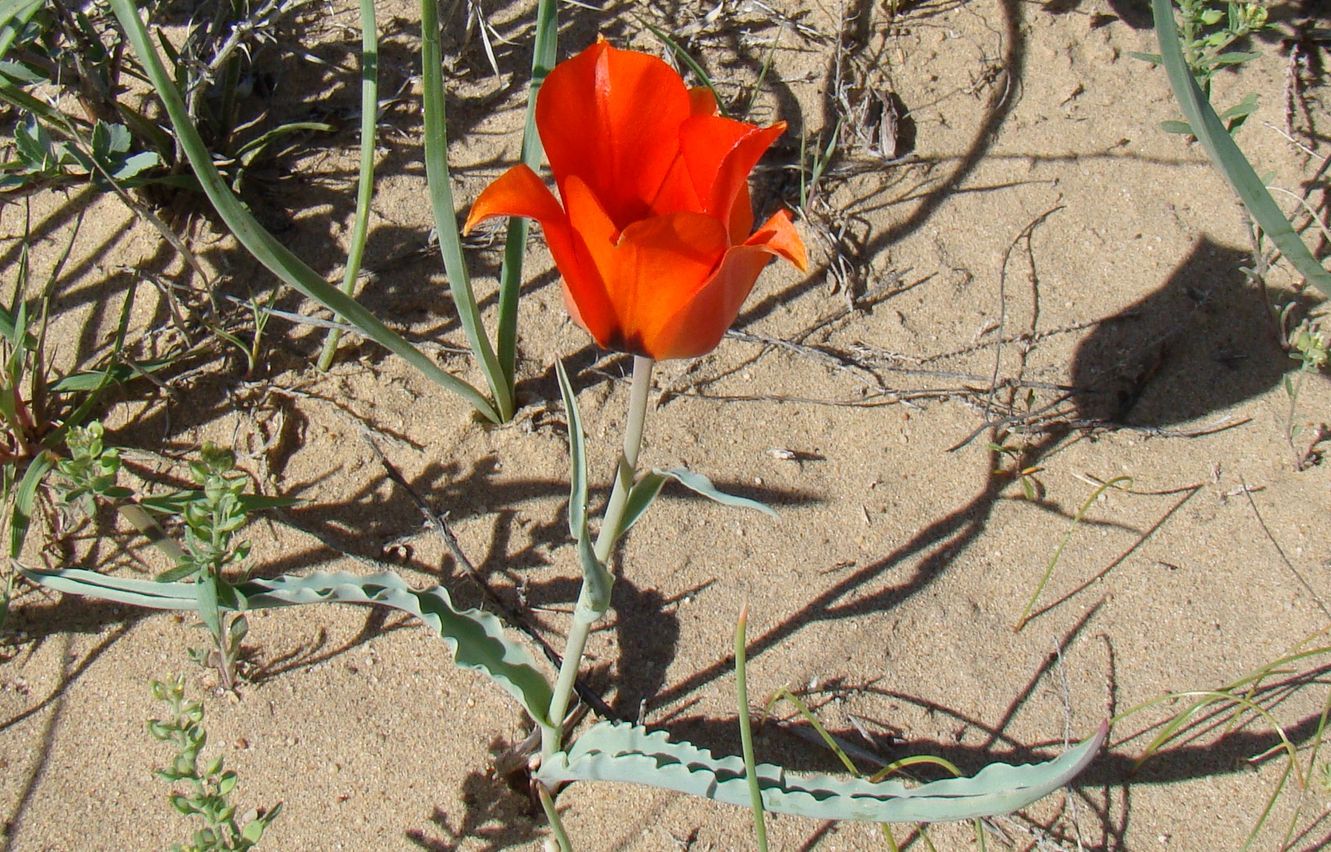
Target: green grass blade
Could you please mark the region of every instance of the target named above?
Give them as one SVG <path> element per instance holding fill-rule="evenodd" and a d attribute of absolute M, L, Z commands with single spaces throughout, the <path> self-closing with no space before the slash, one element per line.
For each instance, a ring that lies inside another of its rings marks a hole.
<path fill-rule="evenodd" d="M 498 319 L 496 337 L 497 356 L 500 369 L 509 388 L 513 391 L 515 379 L 518 307 L 525 250 L 529 228 L 527 218 L 513 217 L 509 222 L 499 280 Z M 540 0 L 538 5 L 531 74 L 520 162 L 538 172 L 543 153 L 535 122 L 535 108 L 540 88 L 556 61 L 558 20 L 556 0 Z"/>
<path fill-rule="evenodd" d="M 1323 268 L 1291 225 L 1248 160 L 1237 146 L 1192 76 L 1182 51 L 1170 0 L 1152 0 L 1152 7 L 1161 53 L 1160 59 L 1166 71 L 1175 97 L 1194 134 L 1214 164 L 1224 175 L 1258 224 L 1285 257 L 1307 281 L 1331 297 L 1331 274 Z"/>
<path fill-rule="evenodd" d="M 447 133 L 438 12 L 438 0 L 421 0 L 421 50 L 425 135 L 425 164 L 430 197 L 446 274 L 459 320 L 487 381 L 495 401 L 499 422 L 509 421 L 513 413 L 512 394 L 482 325 L 477 304 L 471 286 L 463 253 L 451 187 L 451 178 L 447 161 Z"/>
<path fill-rule="evenodd" d="M 186 107 L 171 77 L 166 71 L 132 0 L 110 0 L 111 6 L 163 103 L 181 145 L 205 194 L 235 237 L 252 255 L 284 282 L 348 320 L 368 337 L 404 359 L 438 384 L 460 396 L 488 420 L 499 422 L 498 412 L 478 390 L 446 372 L 425 354 L 387 327 L 369 311 L 331 285 L 265 230 L 232 192 L 214 166 L 210 153 L 190 120 Z"/>
<path fill-rule="evenodd" d="M 356 214 L 341 289 L 349 298 L 353 297 L 354 285 L 360 270 L 368 232 L 370 205 L 373 192 L 375 163 L 374 159 L 378 114 L 378 42 L 374 0 L 361 0 L 360 7 L 362 34 L 362 76 L 360 171 L 359 175 Z M 341 330 L 333 327 L 326 337 L 317 365 L 319 370 L 326 371 L 331 365 L 341 337 Z"/>
<path fill-rule="evenodd" d="M 19 556 L 35 510 L 37 489 L 49 471 L 54 467 L 55 458 L 51 453 L 43 452 L 32 459 L 15 492 L 9 526 L 9 556 L 14 559 Z"/>
<path fill-rule="evenodd" d="M 756 767 L 747 685 L 746 637 L 747 617 L 747 603 L 740 612 L 735 629 L 734 651 L 736 664 L 736 688 L 742 753 L 754 826 L 755 840 L 759 852 L 767 852 L 768 847 L 763 800 Z"/>
<path fill-rule="evenodd" d="M 4 57 L 12 46 L 19 33 L 43 4 L 43 0 L 0 0 L 0 58 Z"/>
<path fill-rule="evenodd" d="M 1020 617 L 1014 627 L 1014 632 L 1020 632 L 1029 620 L 1033 609 L 1040 595 L 1050 579 L 1061 556 L 1073 533 L 1091 507 L 1104 492 L 1125 482 L 1131 487 L 1131 477 L 1121 476 L 1107 481 L 1094 490 L 1078 509 L 1050 559 L 1043 575 L 1026 604 Z"/>

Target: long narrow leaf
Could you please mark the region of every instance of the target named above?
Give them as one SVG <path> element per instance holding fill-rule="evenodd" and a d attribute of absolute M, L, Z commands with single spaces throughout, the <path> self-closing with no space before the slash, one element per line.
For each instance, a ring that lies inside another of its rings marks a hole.
<path fill-rule="evenodd" d="M 1181 47 L 1170 0 L 1152 0 L 1152 7 L 1161 53 L 1161 62 L 1166 70 L 1175 97 L 1194 134 L 1214 164 L 1226 178 L 1258 224 L 1285 257 L 1307 281 L 1331 297 L 1331 276 L 1317 260 L 1291 225 L 1200 89 L 1188 68 Z"/>
<path fill-rule="evenodd" d="M 514 412 L 512 394 L 482 325 L 463 254 L 451 187 L 451 178 L 447 161 L 447 134 L 438 13 L 438 0 L 421 0 L 421 50 L 425 135 L 425 162 L 427 179 L 441 252 L 455 309 L 472 351 L 476 356 L 488 382 L 500 422 L 509 420 Z"/>
<path fill-rule="evenodd" d="M 223 220 L 242 245 L 281 280 L 345 318 L 373 340 L 403 358 L 435 382 L 462 397 L 482 415 L 494 422 L 499 422 L 499 414 L 479 391 L 443 370 L 428 356 L 385 325 L 369 311 L 331 285 L 265 230 L 232 192 L 216 169 L 209 152 L 191 121 L 183 101 L 171 78 L 164 67 L 132 0 L 110 0 L 111 6 L 163 103 L 180 143 L 205 193 Z"/>
<path fill-rule="evenodd" d="M 437 586 L 417 591 L 394 574 L 359 575 L 320 572 L 304 577 L 285 576 L 270 580 L 254 580 L 237 586 L 217 601 L 222 611 L 251 610 L 329 602 L 388 606 L 416 616 L 449 645 L 457 665 L 484 673 L 517 699 L 537 723 L 545 726 L 552 690 L 526 647 L 506 637 L 500 620 L 482 610 L 457 608 L 444 588 Z M 50 571 L 22 571 L 29 580 L 58 591 L 157 609 L 196 611 L 198 606 L 195 583 L 164 583 L 113 577 L 78 569 Z"/>
<path fill-rule="evenodd" d="M 874 781 L 818 774 L 796 775 L 776 766 L 760 763 L 756 768 L 765 810 L 819 819 L 885 822 L 932 822 L 968 819 L 1011 813 L 1062 787 L 1089 765 L 1101 748 L 1109 729 L 1104 723 L 1095 735 L 1050 762 L 1026 765 L 990 764 L 973 777 L 945 779 L 913 787 L 897 781 Z M 544 761 L 534 777 L 547 785 L 590 779 L 634 783 L 677 791 L 743 807 L 750 805 L 744 762 L 738 757 L 715 758 L 709 751 L 627 723 L 599 722 L 580 736 L 567 753 L 559 753 Z"/>
<path fill-rule="evenodd" d="M 496 344 L 499 366 L 508 385 L 512 390 L 515 376 L 518 306 L 522 277 L 523 262 L 529 227 L 526 218 L 512 217 L 509 222 L 499 280 L 499 293 Z M 533 49 L 532 66 L 520 162 L 537 171 L 543 153 L 535 122 L 535 108 L 540 88 L 554 65 L 557 55 L 557 3 L 553 0 L 539 0 Z"/>
<path fill-rule="evenodd" d="M 49 452 L 42 452 L 32 459 L 14 495 L 9 527 L 9 554 L 11 558 L 18 558 L 35 510 L 37 488 L 55 463 L 55 458 Z"/>
<path fill-rule="evenodd" d="M 602 562 L 597 558 L 588 527 L 587 511 L 588 487 L 585 439 L 575 394 L 561 362 L 556 361 L 556 373 L 567 414 L 570 452 L 570 502 L 568 514 L 570 533 L 577 545 L 584 581 L 584 594 L 579 596 L 579 606 L 585 601 L 597 618 L 608 609 L 613 581 L 613 577 Z"/>
<path fill-rule="evenodd" d="M 653 474 L 673 479 L 696 493 L 722 505 L 759 511 L 776 518 L 778 514 L 770 507 L 758 501 L 720 491 L 705 475 L 681 468 L 654 469 Z"/>
<path fill-rule="evenodd" d="M 43 4 L 43 0 L 0 0 L 0 58 L 6 55 L 19 33 Z"/>
<path fill-rule="evenodd" d="M 378 117 L 378 49 L 377 24 L 373 0 L 360 0 L 362 39 L 361 75 L 362 79 L 360 168 L 355 219 L 341 289 L 349 297 L 353 297 L 354 286 L 360 270 L 368 232 L 370 205 L 373 192 L 375 164 L 374 158 Z M 331 365 L 341 337 L 341 330 L 335 327 L 329 331 L 317 364 L 318 368 L 326 371 Z"/>

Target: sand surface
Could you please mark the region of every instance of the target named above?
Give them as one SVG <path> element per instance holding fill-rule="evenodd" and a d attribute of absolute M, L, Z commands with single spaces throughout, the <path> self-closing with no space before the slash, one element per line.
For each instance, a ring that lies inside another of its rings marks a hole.
<path fill-rule="evenodd" d="M 812 255 L 808 275 L 774 263 L 713 355 L 658 366 L 643 463 L 689 467 L 779 510 L 776 520 L 668 491 L 619 549 L 613 615 L 592 639 L 585 679 L 616 711 L 723 753 L 738 753 L 731 630 L 743 603 L 749 612 L 749 686 L 755 706 L 788 687 L 839 737 L 884 759 L 940 754 L 970 773 L 989 762 L 1047 759 L 1110 716 L 1171 692 L 1217 689 L 1295 649 L 1324 646 L 1331 563 L 1326 527 L 1331 467 L 1295 464 L 1331 400 L 1325 376 L 1306 377 L 1293 412 L 1281 379 L 1297 367 L 1278 346 L 1269 306 L 1320 301 L 1281 265 L 1268 275 L 1266 295 L 1244 277 L 1251 247 L 1241 208 L 1199 148 L 1158 128 L 1177 113 L 1163 72 L 1129 54 L 1156 49 L 1148 17 L 1135 3 L 974 1 L 840 5 L 747 2 L 563 8 L 561 58 L 602 34 L 620 44 L 663 53 L 643 22 L 670 28 L 705 64 L 725 102 L 751 105 L 750 120 L 790 124 L 752 182 L 758 214 L 799 204 L 800 135 L 825 147 L 839 115 L 876 96 L 896 105 L 897 133 L 848 134 L 798 224 Z M 144 729 L 161 711 L 147 684 L 180 672 L 206 708 L 211 750 L 238 772 L 241 809 L 284 803 L 265 849 L 531 849 L 548 836 L 539 810 L 490 771 L 494 756 L 528 734 L 519 707 L 480 676 L 453 668 L 442 642 L 400 614 L 331 606 L 262 612 L 251 618 L 249 680 L 229 695 L 185 654 L 201 637 L 192 620 L 21 589 L 0 664 L 0 797 L 7 850 L 162 849 L 191 831 L 152 772 L 171 757 Z M 217 344 L 120 393 L 103 415 L 112 441 L 126 450 L 125 484 L 148 490 L 186 480 L 185 460 L 207 439 L 234 448 L 262 492 L 304 501 L 250 526 L 252 573 L 395 570 L 419 586 L 442 581 L 468 606 L 484 601 L 366 438 L 449 524 L 487 584 L 558 647 L 577 591 L 577 555 L 566 534 L 568 440 L 552 364 L 562 358 L 577 389 L 589 440 L 595 503 L 604 501 L 624 419 L 629 359 L 598 351 L 568 318 L 540 232 L 531 242 L 520 320 L 520 412 L 512 425 L 492 428 L 400 360 L 354 338 L 327 375 L 311 368 L 321 332 L 272 319 L 253 375 L 236 349 Z M 1324 757 L 1307 769 L 1327 689 L 1319 655 L 1286 666 L 1252 696 L 1269 714 L 1201 718 L 1137 772 L 1134 762 L 1178 703 L 1143 711 L 1115 725 L 1108 750 L 1073 788 L 990 826 L 989 848 L 1215 849 L 1241 846 L 1287 769 L 1274 723 L 1300 746 L 1300 769 L 1277 798 L 1254 848 L 1316 848 L 1328 834 Z M 332 280 L 339 278 L 355 202 L 358 31 L 355 4 L 337 0 L 301 13 L 262 58 L 277 73 L 273 115 L 338 121 L 339 132 L 311 139 L 254 174 L 248 200 L 285 243 Z M 471 382 L 483 381 L 467 359 L 435 251 L 421 151 L 416 6 L 381 2 L 384 115 L 363 302 Z M 41 281 L 84 216 L 59 286 L 56 361 L 73 365 L 103 352 L 127 292 L 136 294 L 129 341 L 140 357 L 177 350 L 182 339 L 153 280 L 198 290 L 206 284 L 115 198 L 76 188 L 33 197 L 33 262 Z M 496 79 L 458 10 L 445 37 L 455 191 L 462 206 L 517 156 L 533 9 L 486 3 L 502 74 Z M 581 783 L 559 796 L 566 824 L 581 849 L 742 849 L 752 844 L 745 811 L 647 788 Z M 1273 184 L 1301 192 L 1315 176 L 1325 145 L 1324 87 L 1310 79 L 1291 129 L 1308 154 L 1284 138 L 1287 61 L 1279 42 L 1301 18 L 1285 4 L 1257 62 L 1216 84 L 1221 103 L 1255 90 L 1263 103 L 1239 139 Z M 30 565 L 92 567 L 145 578 L 170 566 L 107 511 L 90 520 L 41 520 L 23 557 Z M 267 298 L 277 283 L 216 226 L 199 217 L 183 227 L 222 295 Z M 773 849 L 886 849 L 877 826 L 771 817 Z M 840 768 L 783 704 L 757 734 L 760 759 L 811 772 Z M 498 247 L 477 244 L 468 258 L 491 325 Z M 23 229 L 23 205 L 0 207 L 0 249 L 12 269 Z M 1012 629 L 1064 536 L 1067 543 L 1027 625 Z M 974 848 L 973 827 L 930 828 L 937 849 Z M 321 309 L 284 290 L 275 307 L 318 316 Z M 1035 499 L 1026 498 L 1013 467 L 1028 468 Z M 838 63 L 852 103 L 836 98 Z"/>

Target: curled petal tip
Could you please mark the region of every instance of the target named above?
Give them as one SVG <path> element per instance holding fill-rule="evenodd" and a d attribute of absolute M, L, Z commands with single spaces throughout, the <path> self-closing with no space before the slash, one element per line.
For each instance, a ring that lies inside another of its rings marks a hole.
<path fill-rule="evenodd" d="M 806 248 L 794 225 L 790 211 L 780 210 L 774 214 L 746 241 L 746 245 L 761 247 L 770 253 L 786 259 L 802 272 L 808 272 L 808 261 Z"/>
<path fill-rule="evenodd" d="M 564 217 L 563 209 L 538 176 L 527 166 L 519 165 L 511 168 L 483 190 L 474 202 L 462 229 L 464 236 L 483 220 L 497 216 L 519 216 L 534 219 L 543 223 Z"/>

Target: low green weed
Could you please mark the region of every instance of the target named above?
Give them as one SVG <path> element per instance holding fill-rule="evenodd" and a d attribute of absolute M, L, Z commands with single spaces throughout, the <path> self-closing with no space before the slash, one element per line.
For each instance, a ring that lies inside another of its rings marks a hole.
<path fill-rule="evenodd" d="M 197 460 L 189 463 L 190 476 L 199 488 L 143 498 L 116 484 L 121 462 L 118 450 L 105 444 L 102 424 L 94 423 L 71 431 L 67 442 L 69 458 L 56 465 L 62 481 L 58 489 L 64 506 L 91 514 L 99 501 L 114 507 L 175 564 L 156 578 L 161 583 L 186 582 L 195 590 L 197 613 L 211 640 L 211 648 L 190 650 L 192 660 L 217 670 L 222 686 L 230 691 L 236 684 L 243 641 L 248 633 L 247 619 L 239 610 L 234 578 L 243 578 L 251 544 L 239 536 L 254 510 L 294 504 L 293 500 L 248 494 L 249 477 L 237 469 L 233 452 L 205 443 Z M 167 527 L 180 529 L 179 541 L 164 531 Z"/>
<path fill-rule="evenodd" d="M 226 850 L 247 850 L 257 846 L 269 826 L 281 812 L 281 803 L 262 813 L 255 811 L 238 816 L 231 798 L 237 784 L 237 773 L 225 769 L 223 757 L 219 756 L 204 763 L 200 755 L 207 743 L 207 733 L 203 725 L 204 709 L 200 703 L 184 698 L 184 677 L 178 676 L 169 683 L 153 681 L 151 687 L 154 698 L 168 705 L 170 712 L 166 718 L 149 720 L 147 728 L 153 737 L 172 746 L 176 752 L 169 768 L 155 771 L 157 777 L 176 786 L 168 798 L 172 807 L 185 816 L 197 817 L 205 826 L 195 831 L 190 843 L 171 846 L 178 852 L 222 852 Z"/>
<path fill-rule="evenodd" d="M 1294 456 L 1295 470 L 1305 470 L 1318 460 L 1318 445 L 1329 436 L 1327 425 L 1319 424 L 1308 439 L 1301 441 L 1303 426 L 1296 421 L 1299 396 L 1307 376 L 1325 370 L 1331 353 L 1331 337 L 1323 327 L 1321 317 L 1310 315 L 1285 332 L 1285 343 L 1289 357 L 1299 362 L 1299 368 L 1292 377 L 1287 374 L 1282 381 L 1288 401 L 1286 416 L 1286 440 Z M 1281 328 L 1285 330 L 1292 304 L 1281 315 Z"/>
<path fill-rule="evenodd" d="M 1183 60 L 1206 100 L 1210 100 L 1214 79 L 1221 70 L 1237 68 L 1259 57 L 1259 52 L 1232 49 L 1236 43 L 1269 27 L 1268 14 L 1265 4 L 1244 2 L 1217 2 L 1213 0 L 1176 0 L 1178 11 L 1178 31 Z M 1257 93 L 1249 93 L 1238 102 L 1220 113 L 1220 119 L 1231 134 L 1237 131 L 1258 107 Z M 1190 122 L 1173 120 L 1161 123 L 1162 129 L 1173 133 L 1193 134 L 1194 130 Z M 1161 54 L 1133 53 L 1137 58 L 1161 65 L 1164 61 Z"/>

